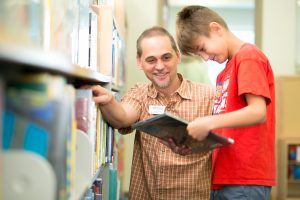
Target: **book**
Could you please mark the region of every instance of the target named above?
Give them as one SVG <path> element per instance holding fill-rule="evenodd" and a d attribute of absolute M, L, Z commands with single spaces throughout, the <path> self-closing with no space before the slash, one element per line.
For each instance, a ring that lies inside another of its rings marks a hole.
<path fill-rule="evenodd" d="M 104 75 L 111 76 L 112 74 L 112 69 L 106 66 L 112 66 L 112 56 L 113 24 L 113 10 L 112 6 L 107 4 L 108 5 L 92 5 L 91 8 L 97 15 L 97 48 L 97 56 L 96 60 L 97 66 L 97 71 Z"/>
<path fill-rule="evenodd" d="M 234 143 L 234 140 L 231 138 L 225 137 L 212 132 L 210 132 L 205 140 L 201 141 L 196 140 L 189 136 L 186 129 L 189 122 L 174 115 L 170 113 L 166 112 L 165 113 L 157 115 L 151 118 L 145 119 L 147 120 L 140 121 L 132 125 L 131 124 L 131 128 L 146 133 L 163 140 L 168 141 L 171 137 L 176 145 L 185 145 L 191 148 L 193 153 L 197 153 L 202 152 L 229 145 Z"/>
<path fill-rule="evenodd" d="M 73 87 L 67 85 L 65 77 L 43 73 L 25 74 L 10 80 L 6 83 L 5 104 L 3 112 L 3 120 L 5 125 L 3 129 L 3 150 L 16 149 L 33 152 L 49 161 L 55 173 L 57 182 L 56 189 L 56 199 L 71 199 L 73 188 L 72 184 L 74 183 L 73 178 L 75 171 L 72 165 L 75 154 L 76 142 L 72 130 L 74 126 L 71 115 L 73 115 L 75 92 Z"/>

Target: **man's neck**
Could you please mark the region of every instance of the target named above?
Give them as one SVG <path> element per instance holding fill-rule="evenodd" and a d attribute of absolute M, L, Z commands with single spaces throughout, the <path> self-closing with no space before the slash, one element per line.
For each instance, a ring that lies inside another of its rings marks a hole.
<path fill-rule="evenodd" d="M 161 93 L 167 97 L 169 97 L 179 88 L 181 84 L 181 80 L 179 79 L 178 74 L 174 80 L 173 79 L 171 83 L 168 87 L 164 88 L 158 88 L 156 87 L 157 90 Z"/>

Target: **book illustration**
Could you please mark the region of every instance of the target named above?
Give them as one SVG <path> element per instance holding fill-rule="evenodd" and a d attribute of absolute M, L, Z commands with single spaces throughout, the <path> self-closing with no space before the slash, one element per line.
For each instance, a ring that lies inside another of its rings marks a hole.
<path fill-rule="evenodd" d="M 168 141 L 171 137 L 176 145 L 185 145 L 191 148 L 194 153 L 201 152 L 228 145 L 234 143 L 234 140 L 211 132 L 209 134 L 205 140 L 201 141 L 196 140 L 189 136 L 186 129 L 188 122 L 185 120 L 175 116 L 170 113 L 166 112 L 166 113 L 154 116 L 154 117 L 138 122 L 132 125 L 131 128 L 146 133 L 163 140 Z"/>

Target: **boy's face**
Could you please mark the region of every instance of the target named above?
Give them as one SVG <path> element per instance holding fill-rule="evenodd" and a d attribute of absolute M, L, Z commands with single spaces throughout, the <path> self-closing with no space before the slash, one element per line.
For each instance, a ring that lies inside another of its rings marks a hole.
<path fill-rule="evenodd" d="M 195 39 L 194 43 L 195 49 L 195 54 L 201 57 L 206 61 L 210 60 L 213 61 L 220 63 L 220 64 L 224 62 L 228 59 L 229 55 L 228 54 L 228 48 L 226 43 L 224 39 L 221 34 L 220 34 L 216 31 L 211 31 L 209 37 L 205 36 L 199 36 Z"/>
<path fill-rule="evenodd" d="M 156 87 L 163 88 L 168 88 L 177 75 L 177 66 L 180 62 L 179 54 L 174 51 L 171 45 L 170 39 L 166 36 L 152 36 L 154 37 L 144 38 L 141 43 L 142 54 L 140 58 L 137 58 L 137 62 L 144 72 L 147 77 Z"/>

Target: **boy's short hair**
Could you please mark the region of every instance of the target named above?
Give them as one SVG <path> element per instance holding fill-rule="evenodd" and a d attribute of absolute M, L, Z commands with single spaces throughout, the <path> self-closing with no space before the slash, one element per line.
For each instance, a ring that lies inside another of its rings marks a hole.
<path fill-rule="evenodd" d="M 193 55 L 195 51 L 194 43 L 195 39 L 199 36 L 204 36 L 209 37 L 210 32 L 209 25 L 212 22 L 216 22 L 228 30 L 228 27 L 225 21 L 217 13 L 210 9 L 206 7 L 202 6 L 187 6 L 182 9 L 177 15 L 176 24 L 176 32 L 177 42 L 182 54 L 187 55 Z"/>
<path fill-rule="evenodd" d="M 175 52 L 179 52 L 179 51 L 176 44 L 175 40 L 171 34 L 165 29 L 162 27 L 158 26 L 154 26 L 150 28 L 145 30 L 139 37 L 137 40 L 136 44 L 137 54 L 136 56 L 139 58 L 142 55 L 141 42 L 144 38 L 147 38 L 155 36 L 167 36 L 170 40 L 172 48 Z"/>

